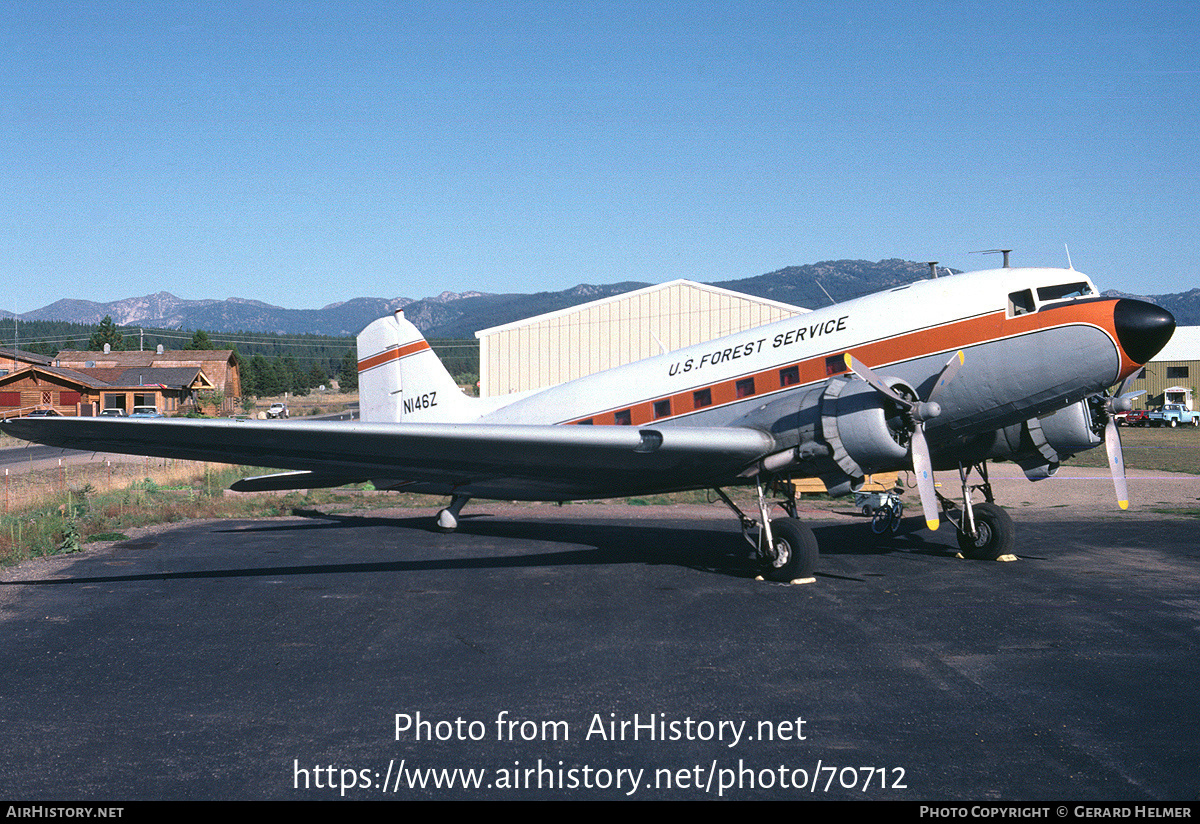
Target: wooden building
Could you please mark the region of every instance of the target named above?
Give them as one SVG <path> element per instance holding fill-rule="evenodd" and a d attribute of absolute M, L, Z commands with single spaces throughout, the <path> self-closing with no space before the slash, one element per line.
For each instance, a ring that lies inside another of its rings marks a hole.
<path fill-rule="evenodd" d="M 137 406 L 151 406 L 166 415 L 186 413 L 193 410 L 219 414 L 232 412 L 240 398 L 240 376 L 232 350 L 199 350 L 179 352 L 61 352 L 47 363 L 29 364 L 0 376 L 0 417 L 18 416 L 39 409 L 49 409 L 66 416 L 93 416 L 105 409 L 122 409 L 127 415 Z"/>

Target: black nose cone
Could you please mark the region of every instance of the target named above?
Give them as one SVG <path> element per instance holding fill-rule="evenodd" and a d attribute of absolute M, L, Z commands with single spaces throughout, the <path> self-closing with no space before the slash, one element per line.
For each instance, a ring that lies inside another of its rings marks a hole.
<path fill-rule="evenodd" d="M 1174 316 L 1166 310 L 1151 303 L 1132 299 L 1119 299 L 1114 308 L 1114 323 L 1120 344 L 1125 353 L 1136 363 L 1145 364 L 1162 349 L 1172 336 L 1176 325 Z"/>

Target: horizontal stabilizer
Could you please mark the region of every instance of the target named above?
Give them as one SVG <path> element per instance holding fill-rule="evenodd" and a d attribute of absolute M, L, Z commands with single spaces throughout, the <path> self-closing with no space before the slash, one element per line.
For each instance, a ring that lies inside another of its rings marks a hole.
<path fill-rule="evenodd" d="M 231 485 L 231 489 L 238 492 L 249 492 L 328 488 L 363 482 L 366 478 L 349 478 L 339 475 L 331 475 L 308 471 L 296 471 L 243 478 Z"/>

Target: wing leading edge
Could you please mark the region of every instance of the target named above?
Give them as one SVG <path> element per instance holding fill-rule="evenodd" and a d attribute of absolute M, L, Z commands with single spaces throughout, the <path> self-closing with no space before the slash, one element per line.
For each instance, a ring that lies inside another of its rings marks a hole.
<path fill-rule="evenodd" d="M 457 492 L 474 496 L 542 500 L 621 496 L 725 484 L 776 447 L 772 436 L 755 428 L 662 427 L 658 428 L 409 423 L 289 422 L 220 420 L 130 420 L 99 418 L 44 418 L 6 420 L 3 428 L 16 437 L 59 447 L 278 468 L 313 473 L 306 478 L 294 477 L 292 488 L 332 485 L 377 478 L 392 486 L 425 492 Z M 241 488 L 280 488 L 249 480 Z"/>

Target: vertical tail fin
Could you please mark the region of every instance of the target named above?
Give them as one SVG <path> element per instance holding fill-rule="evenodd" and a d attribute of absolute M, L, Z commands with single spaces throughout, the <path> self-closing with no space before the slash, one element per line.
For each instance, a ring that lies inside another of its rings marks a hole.
<path fill-rule="evenodd" d="M 357 337 L 360 407 L 361 419 L 366 422 L 460 422 L 478 418 L 477 399 L 464 395 L 418 329 L 398 311 L 394 315 L 378 319 L 367 326 Z"/>

